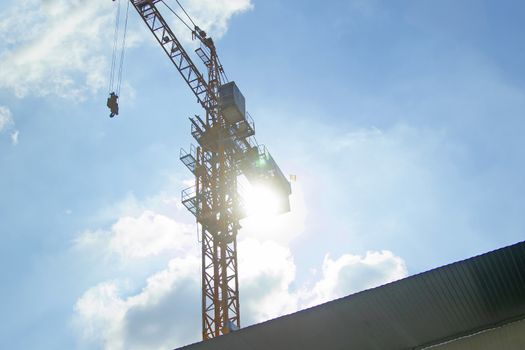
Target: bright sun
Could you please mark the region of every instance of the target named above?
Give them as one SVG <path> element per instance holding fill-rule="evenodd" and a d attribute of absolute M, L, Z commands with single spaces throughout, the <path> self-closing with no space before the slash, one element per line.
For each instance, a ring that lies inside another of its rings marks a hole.
<path fill-rule="evenodd" d="M 242 195 L 244 203 L 248 216 L 251 218 L 255 217 L 268 219 L 272 216 L 277 215 L 279 207 L 279 197 L 271 188 L 261 185 L 248 185 Z"/>

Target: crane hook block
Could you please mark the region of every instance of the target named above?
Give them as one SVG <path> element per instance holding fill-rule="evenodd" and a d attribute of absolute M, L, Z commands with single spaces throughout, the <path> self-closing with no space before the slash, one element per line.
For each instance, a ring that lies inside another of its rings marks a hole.
<path fill-rule="evenodd" d="M 119 114 L 118 100 L 118 96 L 114 93 L 116 92 L 111 92 L 107 100 L 107 106 L 110 110 L 110 118 L 113 118 L 114 116 Z"/>

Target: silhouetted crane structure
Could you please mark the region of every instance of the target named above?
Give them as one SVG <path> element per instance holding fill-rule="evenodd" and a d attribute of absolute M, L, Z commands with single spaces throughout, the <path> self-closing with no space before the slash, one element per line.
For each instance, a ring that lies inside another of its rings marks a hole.
<path fill-rule="evenodd" d="M 182 203 L 195 216 L 202 233 L 202 333 L 204 341 L 240 328 L 239 286 L 238 279 L 237 235 L 241 227 L 239 221 L 246 216 L 238 186 L 238 177 L 243 174 L 250 183 L 269 183 L 281 196 L 279 212 L 289 211 L 290 184 L 264 146 L 258 144 L 254 137 L 255 129 L 253 120 L 246 111 L 244 98 L 234 82 L 228 82 L 212 39 L 194 23 L 177 0 L 177 3 L 193 25 L 193 29 L 163 0 L 129 0 L 192 91 L 205 111 L 205 117 L 191 116 L 191 134 L 197 142 L 197 146 L 191 146 L 189 153 L 181 149 L 180 159 L 195 176 L 195 185 L 182 191 Z M 161 5 L 181 20 L 192 32 L 193 39 L 200 40 L 200 47 L 194 50 L 206 68 L 206 76 L 201 73 L 159 11 Z"/>

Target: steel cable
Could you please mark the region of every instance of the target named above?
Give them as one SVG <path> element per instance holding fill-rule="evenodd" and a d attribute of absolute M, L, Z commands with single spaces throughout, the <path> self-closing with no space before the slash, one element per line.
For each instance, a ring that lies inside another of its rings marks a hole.
<path fill-rule="evenodd" d="M 195 28 L 196 26 L 193 20 L 192 19 L 181 4 L 180 3 L 178 0 L 176 0 L 177 3 L 182 10 L 186 15 L 191 22 L 194 26 Z"/>
<path fill-rule="evenodd" d="M 114 81 L 115 70 L 115 66 L 117 58 L 117 49 L 119 32 L 120 14 L 120 0 L 118 0 L 117 3 L 117 11 L 115 23 L 114 36 L 112 59 L 110 71 L 110 76 L 108 89 L 108 93 L 112 92 Z"/>
<path fill-rule="evenodd" d="M 175 10 L 174 10 L 163 0 L 160 1 L 178 18 L 189 30 L 193 32 L 193 29 L 177 14 Z"/>
<path fill-rule="evenodd" d="M 120 96 L 120 91 L 122 79 L 122 74 L 124 61 L 125 51 L 127 33 L 127 29 L 129 13 L 130 1 L 128 1 L 127 4 L 125 21 L 122 45 L 122 49 L 120 59 L 119 71 L 118 75 L 117 86 L 117 93 L 116 91 L 117 96 Z"/>

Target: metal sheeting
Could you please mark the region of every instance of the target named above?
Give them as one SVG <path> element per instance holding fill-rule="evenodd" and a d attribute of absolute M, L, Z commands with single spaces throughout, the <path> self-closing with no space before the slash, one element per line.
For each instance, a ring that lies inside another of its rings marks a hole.
<path fill-rule="evenodd" d="M 188 350 L 204 350 L 225 349 L 232 350 L 347 349 L 369 350 L 420 349 L 495 327 L 525 318 L 525 241 L 517 244 L 419 274 L 373 289 L 358 293 L 305 310 L 240 330 L 234 333 L 182 348 Z"/>
<path fill-rule="evenodd" d="M 499 327 L 480 332 L 437 345 L 425 348 L 424 350 L 497 350 L 501 349 L 510 350 L 520 350 L 525 349 L 525 320 L 522 320 Z"/>

